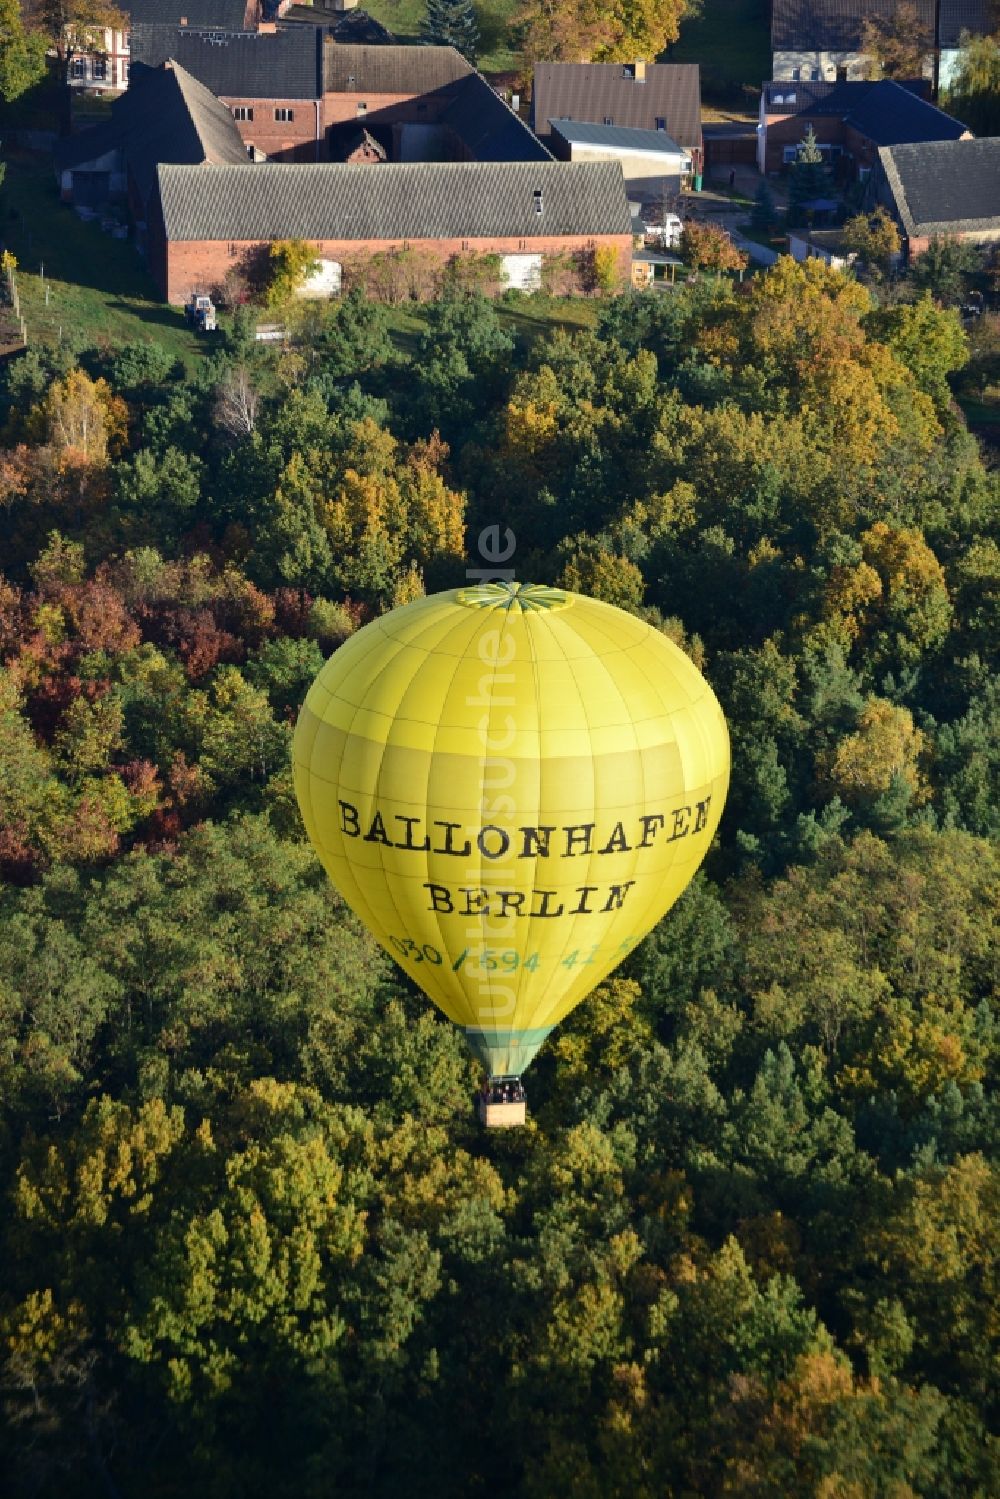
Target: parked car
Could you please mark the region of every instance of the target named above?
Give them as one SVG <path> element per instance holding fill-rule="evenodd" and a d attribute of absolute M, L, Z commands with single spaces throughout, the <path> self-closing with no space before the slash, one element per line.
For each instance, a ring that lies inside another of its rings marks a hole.
<path fill-rule="evenodd" d="M 683 221 L 677 214 L 667 213 L 662 216 L 658 222 L 644 222 L 644 229 L 646 238 L 653 241 L 659 246 L 665 249 L 675 248 L 679 245 L 683 228 Z"/>
<path fill-rule="evenodd" d="M 198 332 L 215 332 L 217 327 L 216 310 L 213 301 L 208 295 L 194 294 L 185 306 L 185 314 L 188 321 Z"/>

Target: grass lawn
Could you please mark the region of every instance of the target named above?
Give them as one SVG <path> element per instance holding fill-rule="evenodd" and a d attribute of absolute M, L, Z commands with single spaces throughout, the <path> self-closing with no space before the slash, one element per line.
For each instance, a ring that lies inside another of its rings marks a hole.
<path fill-rule="evenodd" d="M 474 0 L 480 35 L 480 52 L 476 64 L 486 74 L 507 73 L 518 69 L 519 58 L 510 45 L 510 23 L 517 0 Z M 426 11 L 426 0 L 365 0 L 365 9 L 403 41 L 419 38 Z"/>
<path fill-rule="evenodd" d="M 155 286 L 131 241 L 116 241 L 101 230 L 98 223 L 83 223 L 70 208 L 60 202 L 49 157 L 15 152 L 7 157 L 7 172 L 3 190 L 3 240 L 18 260 L 18 287 L 30 342 L 54 343 L 63 338 L 90 344 L 118 344 L 143 338 L 157 342 L 190 365 L 205 355 L 206 345 L 188 327 L 181 312 L 162 304 Z M 38 271 L 44 266 L 44 284 Z"/>
<path fill-rule="evenodd" d="M 733 101 L 741 98 L 743 85 L 758 89 L 770 77 L 771 63 L 768 0 L 703 0 L 701 16 L 696 19 L 682 23 L 680 39 L 670 51 L 669 61 L 700 63 L 703 94 L 709 99 Z"/>

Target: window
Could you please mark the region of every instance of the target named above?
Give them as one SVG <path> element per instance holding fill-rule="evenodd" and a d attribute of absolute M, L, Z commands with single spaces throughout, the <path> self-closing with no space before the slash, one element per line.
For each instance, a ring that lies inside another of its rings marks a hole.
<path fill-rule="evenodd" d="M 869 166 L 858 166 L 858 178 L 859 182 L 866 182 L 870 176 L 872 168 Z"/>
<path fill-rule="evenodd" d="M 98 56 L 93 59 L 93 78 L 97 81 L 104 81 L 107 77 L 107 59 L 103 56 Z"/>
<path fill-rule="evenodd" d="M 785 146 L 783 150 L 783 163 L 790 164 L 797 162 L 798 152 L 797 146 Z"/>
<path fill-rule="evenodd" d="M 813 67 L 811 70 L 811 81 L 821 81 L 821 70 L 817 67 Z"/>
<path fill-rule="evenodd" d="M 71 77 L 75 79 L 81 79 L 85 77 L 85 60 L 81 57 L 77 57 L 72 60 L 71 67 Z"/>
<path fill-rule="evenodd" d="M 612 117 L 603 117 L 603 124 L 606 126 L 613 126 L 614 122 Z"/>
<path fill-rule="evenodd" d="M 356 109 L 357 116 L 364 116 L 367 112 L 367 103 L 358 101 Z"/>
<path fill-rule="evenodd" d="M 798 67 L 792 69 L 791 77 L 795 81 L 801 81 L 803 70 Z"/>
<path fill-rule="evenodd" d="M 254 113 L 252 106 L 234 106 L 232 111 L 234 119 L 240 121 L 253 121 Z"/>
<path fill-rule="evenodd" d="M 665 117 L 655 117 L 655 129 L 662 132 L 666 132 L 666 121 Z"/>
<path fill-rule="evenodd" d="M 123 34 L 123 46 L 125 50 L 130 50 L 130 32 L 126 30 Z"/>
<path fill-rule="evenodd" d="M 624 64 L 622 71 L 622 75 L 625 79 L 634 80 L 636 75 L 635 67 L 634 64 Z"/>
<path fill-rule="evenodd" d="M 251 160 L 255 160 L 255 147 L 249 143 L 246 146 L 247 157 Z"/>
<path fill-rule="evenodd" d="M 274 118 L 276 122 L 292 122 L 294 118 L 294 112 L 292 108 L 286 107 L 276 107 L 274 111 Z"/>
<path fill-rule="evenodd" d="M 537 215 L 541 215 L 543 211 L 543 197 L 541 189 L 535 189 L 533 193 L 534 210 Z"/>
<path fill-rule="evenodd" d="M 130 65 L 129 60 L 123 59 L 120 64 L 121 70 L 121 79 L 123 83 L 127 85 L 129 78 Z"/>

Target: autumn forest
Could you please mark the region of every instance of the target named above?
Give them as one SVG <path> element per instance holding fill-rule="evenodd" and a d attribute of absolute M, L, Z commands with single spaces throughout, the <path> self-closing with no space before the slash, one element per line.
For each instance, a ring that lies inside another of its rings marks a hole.
<path fill-rule="evenodd" d="M 885 301 L 821 263 L 784 260 L 741 285 L 704 276 L 673 292 L 599 299 L 592 327 L 523 325 L 477 293 L 455 288 L 427 305 L 404 351 L 383 308 L 358 292 L 306 313 L 293 351 L 255 344 L 248 317 L 186 367 L 155 343 L 33 349 L 0 369 L 0 1192 L 0 1464 L 11 1496 L 207 1496 L 588 1499 L 984 1499 L 997 1493 L 997 897 L 1000 764 L 998 474 L 951 397 L 970 350 L 958 316 L 930 299 Z M 326 656 L 387 607 L 463 582 L 483 527 L 510 527 L 518 578 L 580 590 L 643 616 L 687 652 L 711 682 L 730 723 L 734 777 L 719 835 L 701 873 L 662 924 L 552 1037 L 529 1073 L 529 1126 L 487 1137 L 472 1112 L 481 1071 L 462 1041 L 342 906 L 306 842 L 292 790 L 288 752 L 298 704 Z"/>

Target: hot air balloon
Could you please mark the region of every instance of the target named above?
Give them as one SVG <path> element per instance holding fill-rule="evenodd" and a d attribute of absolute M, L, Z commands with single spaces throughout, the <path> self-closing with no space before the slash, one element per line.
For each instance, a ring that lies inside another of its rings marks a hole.
<path fill-rule="evenodd" d="M 292 741 L 295 788 L 307 832 L 335 888 L 382 945 L 465 1036 L 492 1080 L 517 1080 L 557 1023 L 626 956 L 672 906 L 704 859 L 721 816 L 729 775 L 729 740 L 722 710 L 706 681 L 681 650 L 645 622 L 600 601 L 551 587 L 502 582 L 437 593 L 397 608 L 360 630 L 331 657 L 310 686 Z M 524 1114 L 521 1108 L 485 1110 L 489 1122 Z M 523 1091 L 506 1085 L 489 1096 L 520 1102 Z"/>

